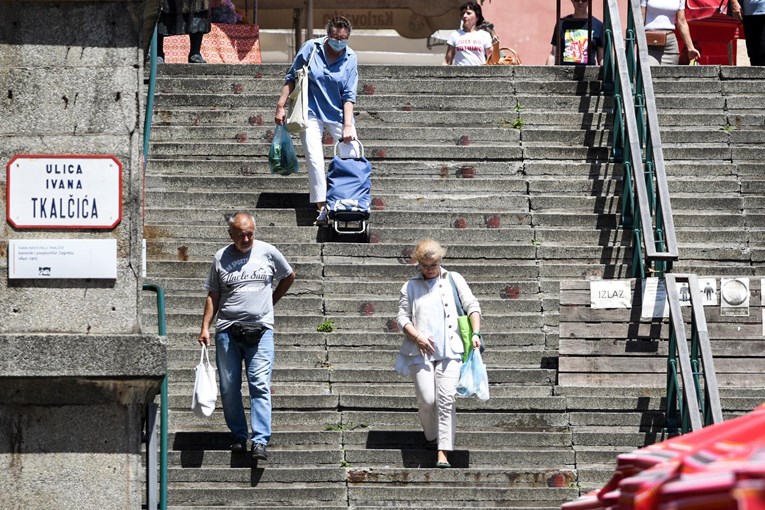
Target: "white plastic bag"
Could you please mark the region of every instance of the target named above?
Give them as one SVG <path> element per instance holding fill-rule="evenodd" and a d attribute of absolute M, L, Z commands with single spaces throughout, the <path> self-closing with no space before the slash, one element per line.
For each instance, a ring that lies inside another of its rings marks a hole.
<path fill-rule="evenodd" d="M 210 364 L 208 351 L 206 346 L 202 344 L 202 350 L 199 363 L 195 369 L 196 373 L 191 408 L 198 417 L 208 417 L 215 411 L 217 396 L 217 385 L 215 372 L 215 368 Z"/>
<path fill-rule="evenodd" d="M 461 368 L 457 389 L 457 394 L 464 397 L 475 396 L 484 401 L 490 399 L 487 371 L 481 357 L 480 350 L 472 350 L 469 355 L 468 359 L 464 362 Z"/>

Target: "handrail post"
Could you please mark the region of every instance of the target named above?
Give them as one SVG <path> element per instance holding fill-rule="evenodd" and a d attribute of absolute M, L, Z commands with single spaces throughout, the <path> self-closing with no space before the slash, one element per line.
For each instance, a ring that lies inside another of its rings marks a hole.
<path fill-rule="evenodd" d="M 168 418 L 169 412 L 168 397 L 168 377 L 166 373 L 161 386 L 160 439 L 160 483 L 159 510 L 167 510 L 168 453 Z M 158 332 L 159 336 L 166 336 L 166 317 L 165 296 L 164 289 L 156 284 L 148 283 L 143 283 L 143 290 L 154 291 L 156 295 L 158 322 Z"/>

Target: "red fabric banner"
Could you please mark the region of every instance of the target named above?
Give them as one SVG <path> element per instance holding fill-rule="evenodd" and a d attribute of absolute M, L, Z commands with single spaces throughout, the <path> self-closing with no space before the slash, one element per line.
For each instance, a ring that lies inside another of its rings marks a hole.
<path fill-rule="evenodd" d="M 202 56 L 209 63 L 242 64 L 261 64 L 261 57 L 259 41 L 259 25 L 245 24 L 225 24 L 213 23 L 211 32 L 204 35 L 202 47 Z M 188 63 L 189 37 L 185 35 L 165 37 L 163 46 L 166 63 Z"/>

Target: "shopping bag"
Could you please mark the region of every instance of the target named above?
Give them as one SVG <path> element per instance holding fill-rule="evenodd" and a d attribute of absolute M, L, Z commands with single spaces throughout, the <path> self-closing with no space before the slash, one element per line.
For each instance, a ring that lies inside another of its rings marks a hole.
<path fill-rule="evenodd" d="M 457 394 L 466 397 L 475 396 L 481 400 L 487 400 L 490 398 L 487 372 L 479 350 L 472 350 L 466 362 L 462 364 L 457 389 Z"/>
<path fill-rule="evenodd" d="M 195 368 L 196 373 L 191 408 L 196 415 L 200 417 L 209 417 L 213 412 L 216 406 L 217 394 L 217 386 L 215 372 L 215 368 L 210 364 L 207 346 L 203 345 L 199 364 Z"/>
<path fill-rule="evenodd" d="M 270 169 L 272 173 L 286 176 L 298 172 L 298 160 L 295 151 L 294 145 L 288 132 L 283 125 L 277 125 L 274 133 L 273 140 L 270 147 L 268 156 Z"/>
<path fill-rule="evenodd" d="M 317 50 L 318 46 L 315 45 L 308 62 L 301 68 L 296 70 L 295 83 L 294 89 L 289 96 L 290 104 L 290 110 L 285 122 L 287 130 L 291 133 L 300 133 L 306 130 L 308 119 L 308 93 L 310 64 Z"/>
<path fill-rule="evenodd" d="M 462 306 L 454 281 L 450 273 L 448 276 L 454 298 L 457 316 L 458 328 L 463 345 L 462 362 L 466 362 L 470 353 L 473 349 L 473 344 L 472 340 L 473 332 L 472 325 Z"/>
<path fill-rule="evenodd" d="M 289 97 L 290 103 L 290 109 L 286 121 L 287 130 L 292 133 L 300 133 L 306 129 L 308 117 L 308 78 L 309 66 L 307 65 L 296 71 L 295 87 Z"/>

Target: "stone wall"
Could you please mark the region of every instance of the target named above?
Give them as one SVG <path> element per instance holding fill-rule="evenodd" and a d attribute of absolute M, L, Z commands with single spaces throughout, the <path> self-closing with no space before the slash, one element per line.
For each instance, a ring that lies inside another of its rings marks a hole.
<path fill-rule="evenodd" d="M 143 118 L 146 100 L 143 60 L 156 7 L 156 1 L 0 1 L 0 113 L 0 161 L 4 170 L 12 157 L 19 155 L 112 155 L 122 163 L 121 221 L 114 229 L 16 229 L 6 220 L 2 225 L 0 248 L 0 300 L 3 318 L 0 325 L 0 468 L 5 474 L 5 490 L 0 491 L 0 509 L 51 508 L 140 508 L 142 501 L 141 431 L 146 403 L 154 400 L 166 371 L 165 339 L 141 334 L 139 306 L 142 289 L 141 159 Z M 115 239 L 117 244 L 117 278 L 110 280 L 86 279 L 8 280 L 8 239 Z M 5 210 L 7 180 L 5 170 L 0 178 L 0 196 Z"/>

